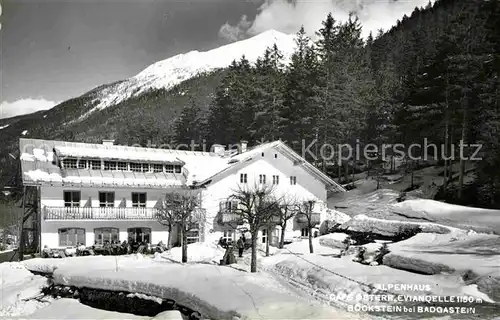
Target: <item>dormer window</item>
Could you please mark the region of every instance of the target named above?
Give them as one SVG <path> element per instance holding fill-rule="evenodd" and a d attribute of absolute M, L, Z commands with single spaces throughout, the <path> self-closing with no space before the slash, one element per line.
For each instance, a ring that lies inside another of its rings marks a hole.
<path fill-rule="evenodd" d="M 152 164 L 152 166 L 153 172 L 158 173 L 163 172 L 163 165 L 161 164 Z"/>
<path fill-rule="evenodd" d="M 109 161 L 105 161 L 104 164 L 104 170 L 108 171 L 112 171 L 117 170 L 117 163 L 115 162 Z"/>
<path fill-rule="evenodd" d="M 101 160 L 90 160 L 90 169 L 93 170 L 99 170 L 103 169 L 101 167 Z"/>
<path fill-rule="evenodd" d="M 88 167 L 88 162 L 87 160 L 79 159 L 78 162 L 78 169 L 87 169 Z"/>
<path fill-rule="evenodd" d="M 63 167 L 66 169 L 76 169 L 77 167 L 77 159 L 73 158 L 66 158 L 68 159 L 63 159 Z"/>
<path fill-rule="evenodd" d="M 128 170 L 128 166 L 126 162 L 117 162 L 117 170 L 123 171 L 127 171 Z"/>

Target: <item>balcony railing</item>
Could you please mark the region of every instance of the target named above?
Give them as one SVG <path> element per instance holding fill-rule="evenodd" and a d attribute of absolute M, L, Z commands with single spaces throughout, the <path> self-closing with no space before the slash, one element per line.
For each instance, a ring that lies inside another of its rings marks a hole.
<path fill-rule="evenodd" d="M 314 224 L 318 224 L 321 222 L 320 217 L 320 213 L 312 213 L 311 216 L 311 223 Z M 300 223 L 307 223 L 308 221 L 307 216 L 303 214 L 298 214 L 296 217 L 296 221 Z"/>
<path fill-rule="evenodd" d="M 43 209 L 44 219 L 47 220 L 156 220 L 157 218 L 158 209 L 154 208 L 136 207 L 51 207 L 45 206 Z"/>

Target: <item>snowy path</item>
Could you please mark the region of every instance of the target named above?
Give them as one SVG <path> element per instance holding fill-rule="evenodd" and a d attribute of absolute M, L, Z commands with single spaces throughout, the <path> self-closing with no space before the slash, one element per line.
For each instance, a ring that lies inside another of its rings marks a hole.
<path fill-rule="evenodd" d="M 258 274 L 252 274 L 227 267 L 205 264 L 180 264 L 144 258 L 130 257 L 83 257 L 60 259 L 34 259 L 24 262 L 29 270 L 53 272 L 54 284 L 109 290 L 141 293 L 166 299 L 171 299 L 212 319 L 233 319 L 237 318 L 248 319 L 357 319 L 358 317 L 326 307 L 318 303 L 298 298 L 268 277 Z"/>

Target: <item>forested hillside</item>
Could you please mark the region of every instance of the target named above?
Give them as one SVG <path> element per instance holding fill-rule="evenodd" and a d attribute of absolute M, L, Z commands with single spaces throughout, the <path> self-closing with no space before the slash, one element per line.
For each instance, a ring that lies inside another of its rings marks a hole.
<path fill-rule="evenodd" d="M 491 207 L 500 206 L 500 165 L 499 54 L 500 18 L 498 1 L 462 1 L 442 0 L 423 8 L 416 8 L 410 17 L 405 16 L 387 33 L 380 33 L 364 41 L 360 35 L 361 26 L 355 16 L 345 22 L 337 22 L 329 14 L 318 33 L 318 39 L 312 44 L 302 29 L 296 34 L 297 49 L 289 66 L 281 66 L 279 47 L 270 48 L 254 67 L 244 58 L 234 63 L 218 88 L 206 118 L 196 105 L 187 106 L 177 124 L 177 142 L 188 143 L 192 139 L 206 139 L 213 143 L 231 144 L 243 139 L 253 142 L 281 138 L 301 152 L 303 139 L 307 145 L 315 139 L 322 143 L 334 144 L 353 143 L 358 139 L 364 144 L 423 144 L 425 140 L 438 146 L 437 154 L 429 148 L 430 157 L 436 155 L 444 167 L 445 183 L 441 194 L 448 201 Z M 472 156 L 478 148 L 465 146 L 460 158 L 460 141 L 466 144 L 482 144 L 481 151 L 474 157 L 483 159 L 475 162 L 475 183 L 467 183 L 463 177 L 467 160 L 460 160 Z M 451 164 L 460 162 L 459 178 L 452 184 Z"/>

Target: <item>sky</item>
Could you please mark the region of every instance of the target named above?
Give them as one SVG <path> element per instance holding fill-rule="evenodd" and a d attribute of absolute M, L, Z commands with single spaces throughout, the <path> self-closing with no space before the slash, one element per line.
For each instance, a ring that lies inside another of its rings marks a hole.
<path fill-rule="evenodd" d="M 179 0 L 0 0 L 1 7 L 0 24 L 0 118 L 4 118 L 50 108 L 63 101 L 80 95 L 100 85 L 132 77 L 156 61 L 193 50 L 207 50 L 272 29 L 288 33 L 296 33 L 301 25 L 312 35 L 330 11 L 337 20 L 345 20 L 349 12 L 355 9 L 363 25 L 365 37 L 369 31 L 376 32 L 379 28 L 388 29 L 405 14 L 410 14 L 416 6 L 425 6 L 429 0 L 303 0 Z"/>

